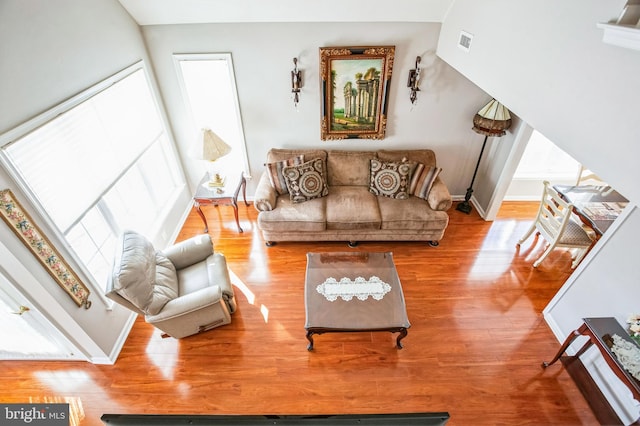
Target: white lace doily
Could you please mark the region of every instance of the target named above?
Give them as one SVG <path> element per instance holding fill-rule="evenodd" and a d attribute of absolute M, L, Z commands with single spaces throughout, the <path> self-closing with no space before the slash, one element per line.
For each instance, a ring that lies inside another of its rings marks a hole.
<path fill-rule="evenodd" d="M 337 281 L 332 277 L 328 278 L 321 284 L 316 287 L 317 292 L 321 294 L 329 301 L 336 301 L 339 296 L 342 300 L 349 301 L 355 297 L 359 300 L 365 301 L 370 296 L 376 300 L 380 300 L 391 290 L 391 286 L 375 276 L 371 276 L 368 281 L 362 277 L 357 277 L 354 282 L 349 278 L 344 277 Z"/>
<path fill-rule="evenodd" d="M 624 339 L 615 333 L 613 336 L 613 346 L 611 349 L 625 369 L 634 377 L 640 381 L 640 348 L 636 345 Z"/>

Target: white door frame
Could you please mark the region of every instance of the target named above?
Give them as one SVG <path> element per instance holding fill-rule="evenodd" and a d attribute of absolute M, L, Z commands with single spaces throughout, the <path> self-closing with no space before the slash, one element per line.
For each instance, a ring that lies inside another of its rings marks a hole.
<path fill-rule="evenodd" d="M 518 129 L 513 142 L 513 145 L 501 174 L 498 179 L 492 198 L 491 198 L 484 217 L 485 221 L 493 221 L 497 215 L 521 159 L 534 129 L 526 123 L 522 122 Z"/>

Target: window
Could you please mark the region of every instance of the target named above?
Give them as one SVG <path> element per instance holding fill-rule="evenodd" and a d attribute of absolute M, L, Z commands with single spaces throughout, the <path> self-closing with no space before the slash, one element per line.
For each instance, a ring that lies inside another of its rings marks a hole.
<path fill-rule="evenodd" d="M 231 54 L 186 54 L 173 56 L 187 109 L 191 112 L 194 122 L 197 127 L 194 131 L 194 141 L 202 128 L 210 128 L 232 147 L 231 153 L 225 156 L 220 167 L 227 173 L 240 169 L 244 170 L 246 174 L 250 174 L 234 75 Z"/>
<path fill-rule="evenodd" d="M 142 65 L 137 64 L 80 95 L 73 100 L 34 120 L 24 134 L 2 146 L 3 162 L 60 234 L 68 243 L 100 289 L 104 289 L 118 234 L 124 229 L 130 228 L 152 237 L 157 232 L 165 213 L 165 206 L 170 206 L 184 184 Z"/>
<path fill-rule="evenodd" d="M 514 179 L 518 179 L 537 178 L 550 180 L 557 179 L 570 179 L 575 180 L 579 166 L 578 162 L 559 148 L 540 133 L 534 130 L 526 147 L 517 169 L 514 175 Z"/>

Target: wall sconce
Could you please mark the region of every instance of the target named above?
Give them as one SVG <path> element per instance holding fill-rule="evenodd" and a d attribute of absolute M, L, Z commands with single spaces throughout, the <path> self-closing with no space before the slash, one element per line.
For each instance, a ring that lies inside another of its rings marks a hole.
<path fill-rule="evenodd" d="M 420 69 L 418 66 L 421 61 L 421 57 L 417 55 L 415 65 L 415 69 L 410 70 L 408 80 L 407 87 L 409 87 L 411 92 L 410 97 L 411 103 L 414 104 L 417 100 L 417 92 L 420 91 L 419 87 L 420 77 L 419 79 L 420 73 Z"/>
<path fill-rule="evenodd" d="M 291 72 L 291 84 L 292 88 L 291 91 L 294 95 L 294 105 L 296 108 L 299 101 L 299 96 L 300 90 L 302 86 L 302 71 L 297 69 L 297 58 L 293 57 L 294 68 Z"/>

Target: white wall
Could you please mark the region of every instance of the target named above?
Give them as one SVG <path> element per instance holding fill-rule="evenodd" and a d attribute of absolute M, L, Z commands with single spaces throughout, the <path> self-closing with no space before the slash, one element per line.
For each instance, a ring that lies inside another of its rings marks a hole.
<path fill-rule="evenodd" d="M 269 149 L 273 147 L 320 147 L 328 149 L 379 149 L 427 147 L 436 150 L 438 164 L 444 169 L 442 176 L 454 195 L 462 196 L 470 180 L 481 145 L 481 137 L 471 130 L 473 114 L 491 98 L 434 55 L 441 25 L 424 23 L 258 23 L 254 24 L 221 24 L 146 26 L 142 28 L 191 185 L 197 184 L 205 168 L 200 162 L 189 159 L 186 153 L 197 131 L 186 112 L 171 56 L 175 53 L 207 53 L 230 52 L 233 58 L 251 170 L 254 178 L 248 187 L 248 193 L 252 195 Z M 320 113 L 319 48 L 329 46 L 359 46 L 364 45 L 396 45 L 396 50 L 389 101 L 387 137 L 381 141 L 351 140 L 333 142 L 320 140 Z M 418 55 L 422 56 L 422 82 L 417 105 L 412 108 L 406 84 L 409 70 L 413 68 Z M 304 80 L 298 111 L 294 108 L 291 95 L 290 78 L 293 57 L 298 57 Z"/>
<path fill-rule="evenodd" d="M 443 23 L 437 52 L 440 57 L 503 104 L 577 160 L 585 164 L 632 201 L 626 219 L 609 231 L 579 267 L 545 311 L 546 319 L 560 341 L 579 326 L 583 317 L 610 316 L 623 320 L 629 313 L 638 311 L 640 266 L 633 254 L 636 240 L 640 232 L 640 212 L 635 206 L 640 198 L 640 168 L 636 166 L 640 151 L 640 128 L 637 121 L 640 60 L 639 52 L 603 44 L 601 31 L 595 24 L 617 17 L 626 1 L 570 0 L 560 2 L 544 0 L 478 2 L 471 0 L 456 0 Z M 608 391 L 610 401 L 626 421 L 638 417 L 638 410 L 626 392 Z M 456 46 L 461 29 L 474 34 L 470 52 L 466 53 Z M 597 376 L 595 362 L 588 365 Z M 542 360 L 550 354 L 541 354 Z"/>
<path fill-rule="evenodd" d="M 54 2 L 46 0 L 3 0 L 0 4 L 0 126 L 0 133 L 7 131 L 84 90 L 122 69 L 142 59 L 147 59 L 144 44 L 138 27 L 116 0 L 58 0 Z M 113 311 L 108 311 L 105 304 L 94 294 L 89 298 L 94 302 L 90 310 L 80 309 L 52 279 L 32 255 L 4 223 L 0 223 L 0 237 L 5 245 L 31 275 L 24 278 L 13 276 L 36 304 L 42 298 L 37 296 L 42 291 L 50 294 L 70 316 L 70 321 L 59 324 L 64 333 L 82 337 L 83 341 L 71 337 L 81 348 L 87 357 L 95 362 L 108 362 L 117 350 L 130 318 L 130 312 L 116 306 Z M 73 268 L 73 263 L 64 245 L 55 236 L 6 172 L 0 168 L 0 189 L 9 188 Z M 12 272 L 11 265 L 5 265 L 10 259 L 1 258 L 0 266 Z M 178 225 L 180 217 L 171 217 L 169 222 L 173 228 Z M 86 335 L 79 336 L 78 325 Z M 58 323 L 60 318 L 53 318 L 51 322 Z M 78 268 L 74 268 L 85 281 Z"/>
<path fill-rule="evenodd" d="M 620 226 L 610 238 L 606 238 L 598 246 L 597 252 L 590 253 L 588 265 L 581 265 L 545 309 L 545 316 L 550 326 L 562 339 L 581 325 L 583 317 L 614 317 L 624 326 L 629 314 L 639 312 L 640 288 L 638 281 L 640 273 L 636 251 L 628 248 L 635 246 L 640 230 L 640 209 L 631 207 L 615 226 Z M 596 358 L 596 362 L 592 361 L 595 378 L 611 382 L 611 386 L 600 386 L 603 391 L 620 412 L 631 422 L 638 418 L 638 403 L 634 403 L 629 400 L 628 392 L 624 386 L 617 386 L 618 380 L 612 377 L 611 372 L 601 359 Z M 574 343 L 573 349 L 578 350 L 583 341 Z"/>
<path fill-rule="evenodd" d="M 635 161 L 640 155 L 640 127 L 637 123 L 640 59 L 638 52 L 602 43 L 602 32 L 595 24 L 617 17 L 625 0 L 569 0 L 558 3 L 552 0 L 522 1 L 497 0 L 489 3 L 470 0 L 456 0 L 443 25 L 437 51 L 438 55 L 485 91 L 495 97 L 529 124 L 577 160 L 583 163 L 629 198 L 640 200 L 640 170 Z M 456 46 L 461 29 L 474 34 L 471 50 L 468 54 Z"/>

